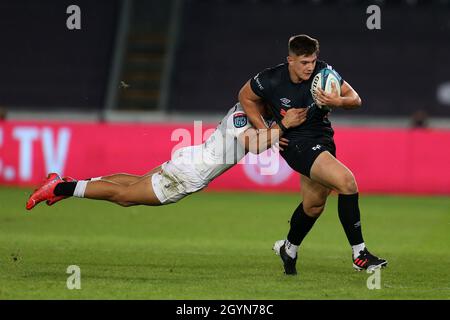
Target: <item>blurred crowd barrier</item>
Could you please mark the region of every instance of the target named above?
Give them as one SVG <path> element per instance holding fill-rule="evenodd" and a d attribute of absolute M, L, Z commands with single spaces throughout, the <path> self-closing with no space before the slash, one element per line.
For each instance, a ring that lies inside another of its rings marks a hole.
<path fill-rule="evenodd" d="M 62 175 L 69 175 L 79 179 L 121 172 L 143 174 L 162 163 L 170 159 L 171 153 L 178 147 L 201 143 L 203 133 L 216 126 L 210 124 L 194 129 L 193 123 L 153 124 L 109 124 L 66 122 L 48 122 L 2 121 L 0 125 L 0 185 L 34 186 L 39 184 L 48 172 L 57 172 Z M 354 172 L 361 192 L 375 193 L 450 194 L 450 150 L 444 147 L 450 139 L 450 130 L 436 129 L 405 129 L 336 127 L 337 157 Z M 249 155 L 238 164 L 211 183 L 208 189 L 213 190 L 279 191 L 298 191 L 300 187 L 298 174 L 292 171 L 278 153 L 271 150 L 260 157 Z M 181 131 L 189 134 L 190 139 L 174 133 Z"/>

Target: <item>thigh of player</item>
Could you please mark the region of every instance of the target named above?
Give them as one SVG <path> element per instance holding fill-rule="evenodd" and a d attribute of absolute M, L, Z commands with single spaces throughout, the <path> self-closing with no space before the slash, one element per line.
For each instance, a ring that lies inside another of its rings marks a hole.
<path fill-rule="evenodd" d="M 123 197 L 120 198 L 125 202 L 152 206 L 164 205 L 177 202 L 192 193 L 194 193 L 186 189 L 185 185 L 176 177 L 176 172 L 172 172 L 170 165 L 168 166 L 166 162 L 160 171 L 145 176 L 135 183 L 127 187 L 123 192 Z"/>
<path fill-rule="evenodd" d="M 161 172 L 162 168 L 162 165 L 160 165 L 154 168 L 150 171 L 148 172 L 144 175 L 142 176 L 150 176 L 156 173 Z"/>
<path fill-rule="evenodd" d="M 125 203 L 129 205 L 136 205 L 140 204 L 142 205 L 157 206 L 162 204 L 161 202 L 155 193 L 154 188 L 152 181 L 152 175 L 145 175 L 135 182 L 123 188 L 118 196 L 121 203 Z"/>
<path fill-rule="evenodd" d="M 354 194 L 358 191 L 355 179 L 351 171 L 341 162 L 337 159 L 328 151 L 324 151 L 317 156 L 311 168 L 310 175 L 311 179 L 342 194 Z"/>
<path fill-rule="evenodd" d="M 207 184 L 196 175 L 195 168 L 190 164 L 185 164 L 181 163 L 175 164 L 171 161 L 162 164 L 161 171 L 152 175 L 152 184 L 154 193 L 162 204 L 166 204 L 175 203 L 187 196 L 203 189 Z"/>
<path fill-rule="evenodd" d="M 295 141 L 289 142 L 289 147 L 284 151 L 280 152 L 280 153 L 289 165 L 290 167 L 304 176 L 311 178 L 311 169 L 316 160 L 320 154 L 327 151 L 334 155 L 336 150 L 335 146 L 334 141 L 330 140 L 325 140 L 321 141 L 316 139 L 303 138 Z"/>

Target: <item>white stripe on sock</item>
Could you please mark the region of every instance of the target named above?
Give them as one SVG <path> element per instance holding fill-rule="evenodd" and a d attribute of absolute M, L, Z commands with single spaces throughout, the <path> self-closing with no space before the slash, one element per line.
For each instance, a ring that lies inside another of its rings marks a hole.
<path fill-rule="evenodd" d="M 76 197 L 83 198 L 84 196 L 84 195 L 87 185 L 88 181 L 87 181 L 82 180 L 77 182 L 74 192 L 74 195 L 72 195 Z"/>
<path fill-rule="evenodd" d="M 352 246 L 353 258 L 356 259 L 359 255 L 360 251 L 364 250 L 365 248 L 365 243 L 363 242 L 357 245 Z"/>

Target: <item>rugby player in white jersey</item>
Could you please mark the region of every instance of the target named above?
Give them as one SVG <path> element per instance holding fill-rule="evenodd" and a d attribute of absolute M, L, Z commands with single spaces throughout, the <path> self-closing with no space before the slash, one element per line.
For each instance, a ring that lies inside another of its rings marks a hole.
<path fill-rule="evenodd" d="M 174 203 L 187 196 L 203 189 L 214 179 L 239 162 L 247 152 L 259 153 L 269 148 L 279 140 L 283 132 L 275 122 L 270 126 L 266 120 L 267 129 L 258 129 L 253 128 L 241 106 L 238 102 L 234 107 L 231 108 L 212 134 L 203 144 L 181 148 L 173 153 L 171 160 L 164 163 L 142 176 L 120 173 L 107 176 L 78 181 L 70 177 L 62 179 L 57 173 L 50 173 L 39 188 L 35 190 L 26 203 L 26 209 L 30 210 L 44 200 L 50 205 L 72 196 L 83 198 L 111 201 L 122 206 L 142 205 L 155 206 Z M 282 125 L 287 128 L 295 127 L 302 124 L 306 118 L 306 108 L 292 108 L 287 112 L 282 120 Z M 260 105 L 262 112 L 265 106 Z"/>

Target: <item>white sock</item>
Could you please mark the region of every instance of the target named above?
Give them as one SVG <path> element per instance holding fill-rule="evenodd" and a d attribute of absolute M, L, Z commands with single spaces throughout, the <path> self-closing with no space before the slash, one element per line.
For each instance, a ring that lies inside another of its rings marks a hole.
<path fill-rule="evenodd" d="M 285 246 L 286 252 L 291 258 L 295 258 L 297 254 L 298 248 L 299 246 L 291 244 L 287 239 L 285 242 Z"/>
<path fill-rule="evenodd" d="M 365 249 L 365 243 L 364 242 L 357 245 L 352 246 L 353 256 L 354 260 L 355 259 L 359 256 L 360 251 L 361 251 Z"/>
<path fill-rule="evenodd" d="M 78 197 L 83 198 L 84 196 L 85 191 L 88 183 L 88 181 L 82 180 L 77 182 L 74 192 L 74 197 Z"/>
<path fill-rule="evenodd" d="M 102 179 L 102 177 L 93 177 L 95 178 L 91 178 L 90 181 L 97 181 Z"/>

